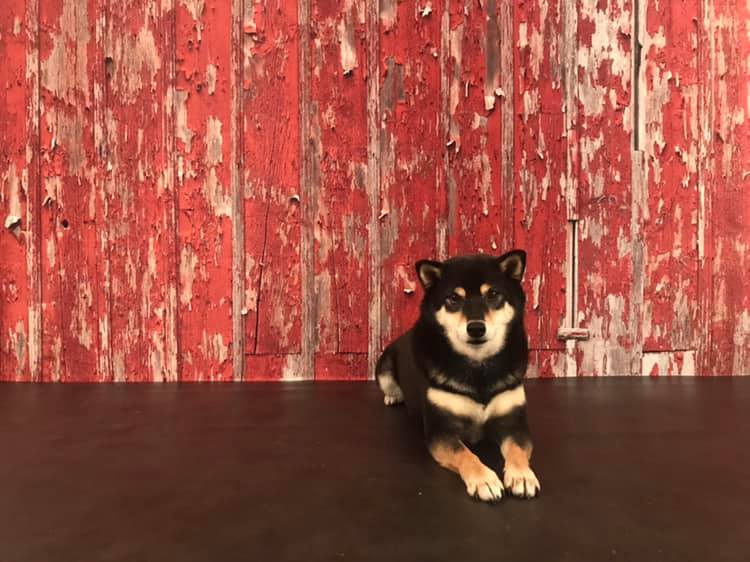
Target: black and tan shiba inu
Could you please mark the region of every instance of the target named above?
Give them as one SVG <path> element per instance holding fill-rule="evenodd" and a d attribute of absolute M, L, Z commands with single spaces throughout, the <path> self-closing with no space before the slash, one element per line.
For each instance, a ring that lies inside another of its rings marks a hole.
<path fill-rule="evenodd" d="M 397 404 L 405 400 L 409 410 L 421 414 L 428 448 L 434 459 L 442 466 L 458 473 L 465 483 L 468 494 L 486 501 L 499 501 L 505 489 L 515 496 L 529 498 L 537 495 L 540 485 L 529 464 L 532 447 L 526 416 L 526 400 L 522 382 L 528 363 L 528 344 L 524 324 L 525 295 L 521 285 L 526 259 L 525 251 L 515 250 L 498 257 L 483 255 L 458 257 L 442 262 L 423 260 L 416 264 L 418 276 L 425 290 L 419 319 L 411 329 L 388 346 L 378 361 L 376 375 L 386 405 Z M 474 443 L 481 439 L 489 439 L 497 444 L 506 462 L 502 479 L 467 448 L 466 443 Z"/>

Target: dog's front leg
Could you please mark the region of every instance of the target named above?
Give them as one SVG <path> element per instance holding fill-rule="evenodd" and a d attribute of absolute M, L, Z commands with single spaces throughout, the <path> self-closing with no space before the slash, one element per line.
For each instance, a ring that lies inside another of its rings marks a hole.
<path fill-rule="evenodd" d="M 497 474 L 491 469 L 482 463 L 477 456 L 466 447 L 461 440 L 456 437 L 440 437 L 430 439 L 428 443 L 430 452 L 435 460 L 442 466 L 459 474 L 466 486 L 467 493 L 484 501 L 497 501 L 502 498 L 503 486 Z"/>
<path fill-rule="evenodd" d="M 504 486 L 516 497 L 531 498 L 536 496 L 540 490 L 540 484 L 530 465 L 530 460 L 533 447 L 526 418 L 525 407 L 521 407 L 506 415 L 490 420 L 486 428 L 492 439 L 500 445 L 500 449 L 505 462 L 503 477 Z"/>

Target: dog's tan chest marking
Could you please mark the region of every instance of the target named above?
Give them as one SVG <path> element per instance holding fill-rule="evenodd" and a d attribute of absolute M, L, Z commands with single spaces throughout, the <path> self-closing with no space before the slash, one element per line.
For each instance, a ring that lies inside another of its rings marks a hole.
<path fill-rule="evenodd" d="M 469 419 L 478 425 L 483 425 L 490 419 L 503 416 L 526 403 L 524 387 L 520 385 L 512 389 L 495 395 L 489 403 L 485 405 L 461 394 L 435 388 L 429 388 L 427 394 L 427 400 L 436 407 L 457 416 Z"/>

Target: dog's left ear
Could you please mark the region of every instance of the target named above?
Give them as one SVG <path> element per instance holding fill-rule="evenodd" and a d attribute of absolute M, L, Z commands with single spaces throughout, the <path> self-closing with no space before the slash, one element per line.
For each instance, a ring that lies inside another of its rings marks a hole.
<path fill-rule="evenodd" d="M 435 285 L 442 275 L 442 267 L 444 265 L 440 262 L 429 260 L 421 260 L 415 263 L 419 279 L 425 290 L 429 289 L 434 285 Z"/>
<path fill-rule="evenodd" d="M 514 280 L 521 281 L 525 272 L 526 258 L 526 252 L 522 250 L 513 250 L 498 258 L 498 263 L 501 270 Z"/>

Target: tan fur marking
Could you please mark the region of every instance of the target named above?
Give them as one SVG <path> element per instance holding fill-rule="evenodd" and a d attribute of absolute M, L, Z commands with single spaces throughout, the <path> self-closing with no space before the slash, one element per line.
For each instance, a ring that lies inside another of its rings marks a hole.
<path fill-rule="evenodd" d="M 434 458 L 440 465 L 461 475 L 466 474 L 466 475 L 476 473 L 484 466 L 476 455 L 463 445 L 457 451 L 449 446 L 442 443 L 438 443 L 432 447 L 430 452 Z"/>
<path fill-rule="evenodd" d="M 480 286 L 480 292 L 482 295 L 483 297 L 490 289 L 491 287 L 492 286 L 486 283 L 485 283 Z"/>
<path fill-rule="evenodd" d="M 460 417 L 468 418 L 478 423 L 482 422 L 484 418 L 484 406 L 469 397 L 440 389 L 433 388 L 429 388 L 427 392 L 427 400 L 434 405 L 443 410 Z"/>
<path fill-rule="evenodd" d="M 443 443 L 437 443 L 430 448 L 430 452 L 438 464 L 458 474 L 464 482 L 469 495 L 476 496 L 485 501 L 499 500 L 502 496 L 503 487 L 496 473 L 481 462 L 462 442 L 457 450 L 452 447 Z"/>
<path fill-rule="evenodd" d="M 466 296 L 466 290 L 462 287 L 459 286 L 454 289 L 454 291 L 455 293 L 463 298 L 467 297 Z"/>
<path fill-rule="evenodd" d="M 502 392 L 494 396 L 485 409 L 485 418 L 501 417 L 509 413 L 516 408 L 525 405 L 526 401 L 524 386 L 520 385 L 512 389 Z"/>
<path fill-rule="evenodd" d="M 521 259 L 518 255 L 514 254 L 509 256 L 500 263 L 501 270 L 506 273 L 514 279 L 521 280 L 523 273 L 523 269 L 524 265 Z"/>
<path fill-rule="evenodd" d="M 505 487 L 515 496 L 525 498 L 531 498 L 536 496 L 541 488 L 538 480 L 530 466 L 530 460 L 532 449 L 531 445 L 523 447 L 519 445 L 511 438 L 506 438 L 501 445 L 501 452 L 505 460 L 505 465 L 503 477 Z"/>
<path fill-rule="evenodd" d="M 466 396 L 435 388 L 429 388 L 427 392 L 427 400 L 434 405 L 457 416 L 470 419 L 478 425 L 483 425 L 488 419 L 506 415 L 516 408 L 522 406 L 526 403 L 524 387 L 520 385 L 513 389 L 497 394 L 486 406 Z"/>
<path fill-rule="evenodd" d="M 418 274 L 424 286 L 428 288 L 432 286 L 435 280 L 440 278 L 441 274 L 440 268 L 432 264 L 425 263 L 421 265 Z"/>
<path fill-rule="evenodd" d="M 525 469 L 529 467 L 532 450 L 532 446 L 523 447 L 519 446 L 512 438 L 505 438 L 501 445 L 501 452 L 505 460 L 506 464 L 519 469 Z"/>

